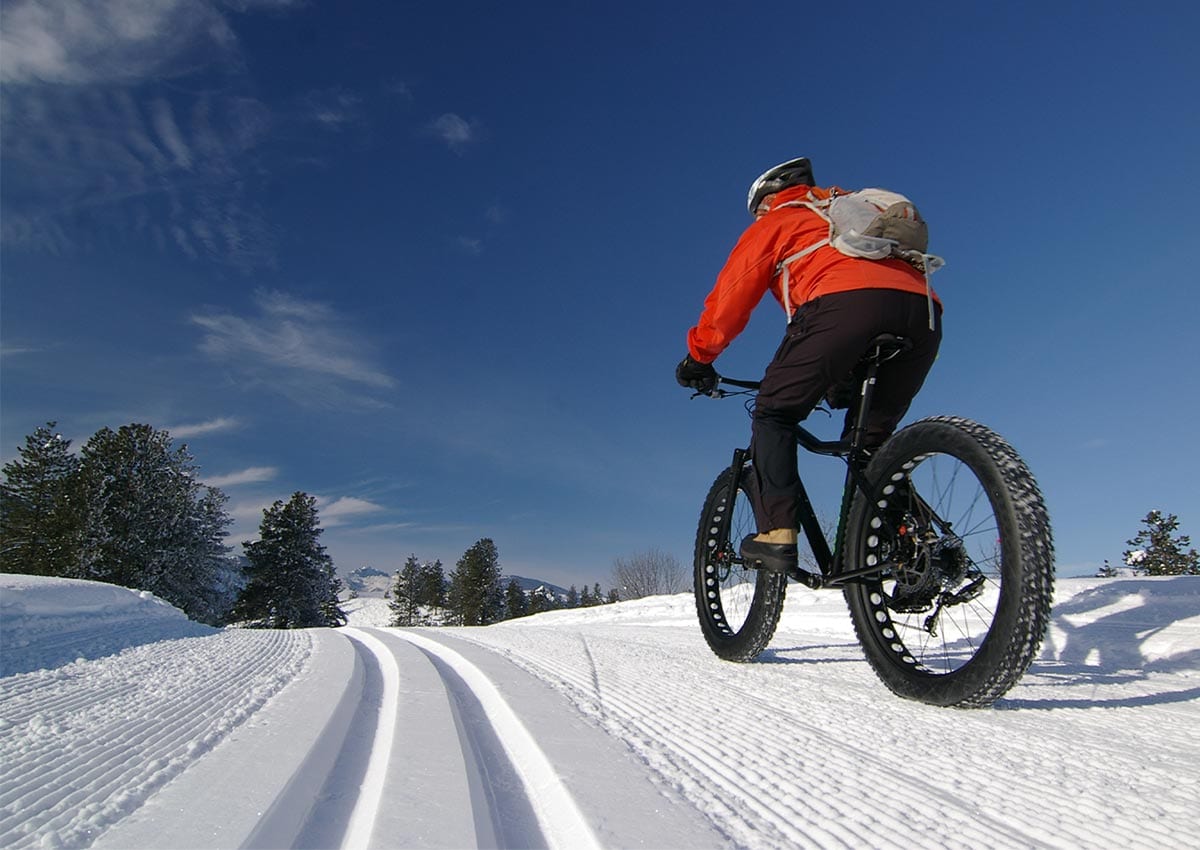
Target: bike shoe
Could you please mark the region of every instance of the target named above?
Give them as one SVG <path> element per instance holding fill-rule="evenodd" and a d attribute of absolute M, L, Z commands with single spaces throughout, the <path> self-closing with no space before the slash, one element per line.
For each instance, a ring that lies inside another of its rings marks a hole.
<path fill-rule="evenodd" d="M 739 551 L 747 566 L 775 573 L 785 573 L 789 570 L 798 566 L 798 547 L 796 543 L 769 543 L 756 540 L 754 535 L 749 535 L 742 541 Z"/>

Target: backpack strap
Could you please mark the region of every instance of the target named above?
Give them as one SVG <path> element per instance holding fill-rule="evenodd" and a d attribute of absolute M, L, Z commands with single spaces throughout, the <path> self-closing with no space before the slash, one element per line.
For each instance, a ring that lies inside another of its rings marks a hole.
<path fill-rule="evenodd" d="M 783 296 L 785 312 L 787 316 L 787 323 L 790 324 L 793 314 L 790 299 L 790 280 L 789 265 L 793 262 L 806 256 L 830 244 L 830 239 L 827 237 L 783 259 L 777 266 L 776 274 L 782 274 L 781 287 Z"/>
<path fill-rule="evenodd" d="M 789 268 L 790 264 L 830 244 L 832 237 L 832 222 L 826 210 L 833 198 L 819 199 L 810 190 L 804 199 L 785 202 L 773 208 L 790 207 L 802 207 L 808 209 L 830 224 L 830 232 L 827 237 L 785 258 L 778 263 L 775 274 L 782 275 L 781 286 L 787 323 L 790 324 L 794 313 L 790 300 L 790 277 Z"/>

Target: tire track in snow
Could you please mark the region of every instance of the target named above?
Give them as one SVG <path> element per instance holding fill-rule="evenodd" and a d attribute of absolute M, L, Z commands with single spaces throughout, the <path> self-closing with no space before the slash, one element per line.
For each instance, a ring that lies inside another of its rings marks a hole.
<path fill-rule="evenodd" d="M 687 772 L 684 782 L 700 807 L 728 813 L 736 824 L 742 816 L 724 800 L 706 799 L 712 787 L 727 787 L 707 773 L 730 773 L 746 786 L 732 790 L 732 801 L 750 793 L 796 814 L 819 815 L 819 827 L 836 819 L 874 845 L 893 836 L 922 836 L 919 845 L 984 846 L 1073 847 L 1093 844 L 1100 824 L 1117 829 L 1123 845 L 1134 847 L 1174 846 L 1179 843 L 1178 815 L 1188 801 L 1174 778 L 1185 765 L 1135 763 L 1114 753 L 1113 775 L 1131 777 L 1149 798 L 1143 801 L 1084 779 L 1072 767 L 1076 750 L 1107 751 L 1107 731 L 1068 721 L 1069 712 L 1054 719 L 1054 731 L 1047 732 L 1047 713 L 950 712 L 864 694 L 863 686 L 875 687 L 870 677 L 842 678 L 832 659 L 808 669 L 824 674 L 819 681 L 766 665 L 732 666 L 697 656 L 697 647 L 680 645 L 678 669 L 644 662 L 664 656 L 663 644 L 612 638 L 588 640 L 596 657 L 603 648 L 611 728 L 671 777 Z M 550 682 L 558 680 L 582 709 L 589 711 L 591 664 L 568 651 L 572 642 L 549 631 L 514 641 L 498 629 L 476 643 L 509 649 L 513 660 Z M 979 796 L 979 788 L 994 787 L 997 772 L 1018 777 L 1045 776 L 1046 782 L 1013 782 L 1002 795 Z M 855 729 L 838 724 L 839 715 L 862 716 L 861 699 L 877 703 L 868 725 Z M 819 682 L 816 701 L 796 688 Z M 709 732 L 702 748 L 693 747 L 699 730 Z M 1120 825 L 1144 820 L 1137 830 L 1120 832 Z M 757 845 L 775 846 L 746 834 L 739 838 Z M 1163 819 L 1141 816 L 1147 804 Z M 830 846 L 855 844 L 828 835 Z M 697 724 L 672 720 L 699 714 Z M 1055 824 L 1054 835 L 1046 836 L 1046 817 Z M 624 706 L 614 704 L 613 693 L 624 696 Z M 806 831 L 808 846 L 819 841 Z M 692 740 L 676 741 L 682 732 Z"/>
<path fill-rule="evenodd" d="M 484 715 L 487 723 L 523 788 L 523 792 L 547 846 L 555 850 L 599 850 L 600 846 L 592 830 L 554 768 L 525 726 L 496 687 L 481 670 L 456 651 L 434 640 L 412 632 L 398 631 L 392 633 L 416 646 L 433 660 L 436 668 L 442 665 L 450 671 L 438 669 L 450 693 L 459 690 L 460 710 L 464 686 L 469 692 L 469 696 Z M 485 779 L 489 773 L 486 763 L 477 765 Z M 474 757 L 485 763 L 486 753 L 482 759 L 478 753 Z M 504 813 L 493 812 L 493 819 Z M 479 729 L 473 733 L 479 740 Z"/>
<path fill-rule="evenodd" d="M 571 700 L 604 723 L 739 841 L 752 846 L 878 846 L 882 840 L 910 841 L 916 845 L 1018 847 L 1056 846 L 1041 835 L 1037 823 L 988 813 L 971 794 L 971 775 L 982 775 L 992 767 L 959 760 L 952 787 L 943 787 L 895 760 L 884 761 L 871 745 L 879 729 L 865 736 L 837 725 L 837 705 L 821 706 L 779 691 L 777 676 L 764 688 L 763 666 L 738 667 L 681 653 L 688 662 L 673 671 L 660 643 L 591 640 L 589 652 L 579 652 L 579 636 L 551 630 L 521 633 L 494 631 L 478 644 L 509 649 L 511 660 L 566 692 Z M 596 667 L 600 647 L 614 663 L 599 671 L 599 681 L 609 681 L 603 709 L 597 704 Z M 1042 789 L 1017 789 L 1014 795 L 1034 799 Z M 1065 838 L 1065 844 L 1089 840 L 1091 832 Z M 801 764 L 794 761 L 796 749 L 803 753 Z M 813 708 L 826 709 L 819 715 L 808 714 Z"/>
<path fill-rule="evenodd" d="M 373 828 L 379 816 L 388 764 L 395 748 L 395 734 L 399 701 L 400 673 L 396 658 L 386 646 L 369 632 L 354 628 L 346 628 L 342 632 L 374 656 L 382 679 L 380 700 L 370 754 L 341 845 L 342 850 L 365 850 L 369 847 Z"/>

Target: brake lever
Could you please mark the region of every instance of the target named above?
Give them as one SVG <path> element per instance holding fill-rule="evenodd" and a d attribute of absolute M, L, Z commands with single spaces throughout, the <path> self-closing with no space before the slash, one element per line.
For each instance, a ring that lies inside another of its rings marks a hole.
<path fill-rule="evenodd" d="M 729 393 L 719 388 L 715 388 L 709 392 L 697 391 L 692 394 L 690 398 L 694 399 L 698 397 L 708 397 L 716 399 L 720 399 L 726 397 Z"/>

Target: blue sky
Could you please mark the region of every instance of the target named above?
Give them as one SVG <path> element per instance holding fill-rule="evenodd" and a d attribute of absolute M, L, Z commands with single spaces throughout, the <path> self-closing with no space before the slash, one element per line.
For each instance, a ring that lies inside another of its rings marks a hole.
<path fill-rule="evenodd" d="M 0 212 L 1 454 L 6 462 L 36 426 L 53 419 L 78 448 L 98 428 L 146 421 L 187 443 L 206 479 L 230 495 L 234 544 L 253 537 L 263 507 L 300 489 L 319 497 L 326 542 L 340 569 L 400 567 L 409 553 L 451 565 L 481 536 L 495 539 L 504 570 L 566 584 L 608 583 L 613 559 L 657 547 L 688 563 L 702 496 L 750 425 L 738 401 L 691 400 L 672 380 L 688 328 L 743 226 L 746 185 L 767 166 L 807 154 L 822 185 L 891 187 L 918 201 L 946 267 L 936 282 L 946 304 L 943 352 L 909 417 L 955 412 L 990 424 L 1017 446 L 1039 479 L 1052 512 L 1061 575 L 1086 573 L 1119 556 L 1151 508 L 1177 513 L 1184 532 L 1200 538 L 1195 435 L 1198 283 L 1193 201 L 1200 182 L 1200 64 L 1193 43 L 1200 19 L 1195 3 L 856 3 L 437 3 L 169 0 L 159 3 L 6 0 L 3 11 Z M 758 378 L 783 329 L 782 312 L 765 301 L 742 338 L 717 362 L 723 374 Z M 824 509 L 832 510 L 837 468 L 817 458 L 805 464 Z"/>

